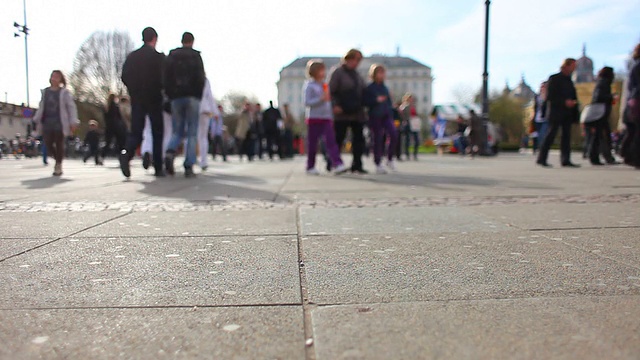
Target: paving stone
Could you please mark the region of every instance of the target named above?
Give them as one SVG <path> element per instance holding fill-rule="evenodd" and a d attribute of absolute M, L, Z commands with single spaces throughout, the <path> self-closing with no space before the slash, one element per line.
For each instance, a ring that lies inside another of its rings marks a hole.
<path fill-rule="evenodd" d="M 303 235 L 342 234 L 421 233 L 457 231 L 486 231 L 493 232 L 510 230 L 507 226 L 478 215 L 466 209 L 457 207 L 413 208 L 407 211 L 392 207 L 386 208 L 375 208 L 364 207 L 360 208 L 336 209 L 302 209 L 300 213 Z"/>
<path fill-rule="evenodd" d="M 135 213 L 81 233 L 77 236 L 179 236 L 232 235 L 297 234 L 295 210 L 291 209 L 276 210 L 252 210 L 229 212 L 193 212 L 185 211 L 179 212 Z"/>
<path fill-rule="evenodd" d="M 315 236 L 303 238 L 304 261 L 310 301 L 319 304 L 328 304 L 473 299 L 577 295 L 605 295 L 640 294 L 640 268 L 630 266 L 527 232 L 479 233 L 405 234 L 391 233 L 387 235 Z"/>
<path fill-rule="evenodd" d="M 227 359 L 304 359 L 304 339 L 301 307 L 253 307 L 249 308 L 195 308 L 119 309 L 0 311 L 0 357 L 4 359 L 45 359 L 72 358 L 76 359 L 151 358 L 191 359 L 196 358 Z"/>
<path fill-rule="evenodd" d="M 297 242 L 295 237 L 253 237 L 133 238 L 126 239 L 108 238 L 68 238 L 0 263 L 0 309 L 63 307 L 206 305 L 288 304 L 301 302 L 297 258 Z"/>
<path fill-rule="evenodd" d="M 16 238 L 20 239 L 43 238 L 54 238 L 68 236 L 72 234 L 118 217 L 124 213 L 112 211 L 90 212 L 75 213 L 72 215 L 66 212 L 52 211 L 47 212 L 27 212 L 23 213 L 3 212 L 0 213 L 0 238 Z"/>
<path fill-rule="evenodd" d="M 4 239 L 0 238 L 0 260 L 4 259 L 11 256 L 18 254 L 27 250 L 32 249 L 48 242 L 54 240 L 54 238 L 48 238 L 26 239 L 18 239 L 6 238 Z"/>
<path fill-rule="evenodd" d="M 640 296 L 617 296 L 613 297 L 571 297 L 528 299 L 381 304 L 370 304 L 322 307 L 313 310 L 312 315 L 315 338 L 315 349 L 318 359 L 574 359 L 638 359 L 640 355 L 640 334 L 637 320 L 640 316 Z"/>

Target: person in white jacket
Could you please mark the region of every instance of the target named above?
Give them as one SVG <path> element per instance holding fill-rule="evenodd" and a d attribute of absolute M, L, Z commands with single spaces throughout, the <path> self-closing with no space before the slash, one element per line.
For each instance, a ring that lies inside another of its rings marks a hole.
<path fill-rule="evenodd" d="M 152 161 L 153 147 L 153 141 L 151 125 L 148 115 L 145 120 L 145 126 L 143 132 L 143 140 L 140 148 L 143 160 L 143 165 L 144 169 L 148 169 L 150 166 Z M 164 128 L 163 139 L 163 155 L 166 150 L 172 135 L 172 117 L 171 112 L 163 111 L 163 124 Z"/>
<path fill-rule="evenodd" d="M 205 79 L 205 85 L 203 91 L 203 96 L 200 105 L 200 115 L 198 129 L 198 143 L 200 160 L 199 164 L 203 171 L 208 169 L 209 141 L 208 137 L 212 119 L 219 119 L 221 116 L 216 102 L 212 92 L 210 83 L 208 79 Z"/>
<path fill-rule="evenodd" d="M 62 176 L 62 163 L 65 153 L 64 146 L 66 137 L 70 136 L 79 123 L 77 111 L 73 96 L 70 91 L 66 88 L 66 80 L 62 72 L 58 70 L 54 70 L 51 74 L 49 82 L 51 86 L 42 91 L 42 96 L 39 107 L 34 117 L 38 131 L 43 137 L 47 149 L 53 156 L 55 160 L 55 164 L 53 176 Z"/>

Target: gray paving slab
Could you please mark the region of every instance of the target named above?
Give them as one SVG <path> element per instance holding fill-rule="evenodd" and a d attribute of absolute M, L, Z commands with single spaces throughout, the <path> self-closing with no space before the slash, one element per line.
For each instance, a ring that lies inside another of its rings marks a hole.
<path fill-rule="evenodd" d="M 596 229 L 573 231 L 561 231 L 543 232 L 542 234 L 551 239 L 557 241 L 577 247 L 594 254 L 610 258 L 632 266 L 640 268 L 640 228 L 629 228 L 627 229 Z M 640 287 L 640 277 L 637 282 Z"/>
<path fill-rule="evenodd" d="M 138 238 L 128 239 L 106 238 L 68 238 L 0 263 L 0 309 L 63 307 L 132 306 L 278 304 L 300 303 L 297 242 L 295 237 L 240 237 L 206 238 L 202 237 L 178 238 Z"/>
<path fill-rule="evenodd" d="M 613 297 L 553 298 L 385 304 L 373 304 L 321 307 L 312 311 L 317 359 L 595 359 L 640 359 L 640 333 L 637 320 L 640 316 L 640 296 L 617 296 Z"/>
<path fill-rule="evenodd" d="M 260 210 L 205 212 L 173 212 L 135 213 L 81 233 L 77 235 L 83 237 L 90 236 L 177 236 L 234 235 L 297 234 L 295 209 L 281 209 L 279 210 Z"/>
<path fill-rule="evenodd" d="M 476 207 L 471 210 L 477 213 L 489 217 L 502 223 L 511 225 L 526 229 L 570 229 L 604 227 L 621 227 L 640 226 L 640 206 L 635 203 L 587 203 L 583 204 L 549 204 L 492 206 L 488 207 Z"/>
<path fill-rule="evenodd" d="M 28 311 L 0 311 L 0 355 L 1 359 L 111 359 L 115 358 L 138 359 L 159 359 L 163 358 L 180 359 L 305 359 L 302 307 L 252 307 L 248 308 L 143 309 L 48 310 Z"/>
<path fill-rule="evenodd" d="M 303 237 L 304 260 L 310 301 L 320 304 L 472 299 L 573 295 L 593 295 L 640 294 L 639 269 L 536 235 L 515 232 L 511 233 L 480 233 L 406 234 Z"/>
<path fill-rule="evenodd" d="M 0 260 L 23 252 L 27 250 L 32 249 L 48 242 L 54 240 L 54 238 L 38 238 L 34 239 L 0 238 Z"/>
<path fill-rule="evenodd" d="M 2 211 L 0 214 L 0 238 L 16 238 L 20 239 L 43 238 L 54 238 L 67 236 L 72 234 L 118 217 L 123 216 L 122 212 L 109 211 L 97 212 L 29 212 L 25 213 Z"/>
<path fill-rule="evenodd" d="M 423 233 L 459 231 L 485 231 L 489 232 L 506 231 L 510 229 L 509 227 L 489 218 L 475 213 L 467 209 L 458 207 L 428 207 L 404 209 L 391 207 L 370 209 L 366 205 L 362 208 L 332 209 L 301 209 L 300 214 L 303 234 L 308 235 L 339 234 L 360 234 Z"/>

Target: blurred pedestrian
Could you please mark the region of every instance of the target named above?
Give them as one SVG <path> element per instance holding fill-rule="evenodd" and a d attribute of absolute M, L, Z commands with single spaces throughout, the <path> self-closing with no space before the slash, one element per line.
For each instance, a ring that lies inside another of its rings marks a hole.
<path fill-rule="evenodd" d="M 368 108 L 369 122 L 369 126 L 372 136 L 374 155 L 374 159 L 377 174 L 386 174 L 387 170 L 382 165 L 382 159 L 385 147 L 384 138 L 385 133 L 388 136 L 390 144 L 387 153 L 387 166 L 389 170 L 395 171 L 396 167 L 393 160 L 397 139 L 397 135 L 393 121 L 393 106 L 389 91 L 384 82 L 386 78 L 386 70 L 384 66 L 379 64 L 373 64 L 369 71 L 369 75 L 372 82 L 367 87 L 365 91 L 364 104 Z"/>
<path fill-rule="evenodd" d="M 282 140 L 284 126 L 281 112 L 273 106 L 273 101 L 269 101 L 270 106 L 266 109 L 262 115 L 262 122 L 264 130 L 264 134 L 266 141 L 266 146 L 270 161 L 271 160 L 276 152 L 281 160 L 284 158 Z"/>
<path fill-rule="evenodd" d="M 200 105 L 200 111 L 198 129 L 198 141 L 200 160 L 200 166 L 203 171 L 206 171 L 208 167 L 209 143 L 209 135 L 212 124 L 212 122 L 221 118 L 221 114 L 219 113 L 218 106 L 212 92 L 209 80 L 205 78 L 205 83 L 202 95 L 202 99 Z"/>
<path fill-rule="evenodd" d="M 155 50 L 159 34 L 152 28 L 148 27 L 143 30 L 142 35 L 144 45 L 127 56 L 122 72 L 122 79 L 131 97 L 131 129 L 126 144 L 119 157 L 120 167 L 123 174 L 127 178 L 131 177 L 130 163 L 138 147 L 142 143 L 146 117 L 149 116 L 153 137 L 153 163 L 155 170 L 155 176 L 160 177 L 164 176 L 162 153 L 163 121 L 162 115 L 163 95 L 163 71 L 165 55 Z"/>
<path fill-rule="evenodd" d="M 614 72 L 612 67 L 604 67 L 598 73 L 596 86 L 593 93 L 591 106 L 598 104 L 604 109 L 603 115 L 594 121 L 585 124 L 585 132 L 589 135 L 587 147 L 591 164 L 596 166 L 604 164 L 600 160 L 600 153 L 602 153 L 607 163 L 612 164 L 616 162 L 611 153 L 611 144 L 610 140 L 611 132 L 611 128 L 609 122 L 609 118 L 611 114 L 614 97 L 611 90 L 611 86 L 614 79 Z"/>
<path fill-rule="evenodd" d="M 294 129 L 296 122 L 295 118 L 291 113 L 288 104 L 284 104 L 284 120 L 283 118 L 284 126 L 283 142 L 284 149 L 283 151 L 285 158 L 293 158 L 294 154 L 293 139 L 294 141 Z"/>
<path fill-rule="evenodd" d="M 34 121 L 37 123 L 47 148 L 55 160 L 53 176 L 59 176 L 63 175 L 62 164 L 65 153 L 65 141 L 66 137 L 71 136 L 76 127 L 79 123 L 76 106 L 72 94 L 66 87 L 66 80 L 64 74 L 59 70 L 54 70 L 51 74 L 49 81 L 51 86 L 42 91 L 42 96 L 39 107 L 34 117 Z"/>
<path fill-rule="evenodd" d="M 92 119 L 88 121 L 89 129 L 85 135 L 84 142 L 85 152 L 83 158 L 83 162 L 86 163 L 89 158 L 94 157 L 95 165 L 104 165 L 100 157 L 99 144 L 100 146 L 100 132 L 98 126 L 98 122 Z"/>
<path fill-rule="evenodd" d="M 533 153 L 536 154 L 545 138 L 548 130 L 547 107 L 547 82 L 545 81 L 540 86 L 539 92 L 534 99 L 534 112 L 532 120 L 534 130 L 531 135 L 533 138 Z"/>
<path fill-rule="evenodd" d="M 255 140 L 258 136 L 255 132 L 254 119 L 252 106 L 248 101 L 244 103 L 244 108 L 240 114 L 236 125 L 235 134 L 237 149 L 241 162 L 245 154 L 248 160 L 252 162 L 255 152 Z"/>
<path fill-rule="evenodd" d="M 104 110 L 105 130 L 105 143 L 102 149 L 102 158 L 106 158 L 110 149 L 112 143 L 115 143 L 118 155 L 125 147 L 127 132 L 126 125 L 122 118 L 122 113 L 118 104 L 118 97 L 114 94 L 109 94 Z"/>
<path fill-rule="evenodd" d="M 410 158 L 409 148 L 412 140 L 414 145 L 413 152 L 413 159 L 417 161 L 417 156 L 420 143 L 420 134 L 422 125 L 422 121 L 418 115 L 415 104 L 415 100 L 412 94 L 408 93 L 404 95 L 400 111 L 405 127 L 405 154 L 408 161 Z"/>
<path fill-rule="evenodd" d="M 220 150 L 220 155 L 222 156 L 223 162 L 227 162 L 226 145 L 224 139 L 224 133 L 225 129 L 223 117 L 224 112 L 222 106 L 218 105 L 217 107 L 219 116 L 213 118 L 211 125 L 210 131 L 210 135 L 212 140 L 212 157 L 215 161 L 216 154 L 218 153 L 218 147 Z"/>
<path fill-rule="evenodd" d="M 621 146 L 621 154 L 624 158 L 625 164 L 632 166 L 640 170 L 640 43 L 634 49 L 632 56 L 632 63 L 629 75 L 627 90 L 628 94 L 624 116 L 624 120 L 626 128 L 626 133 Z"/>

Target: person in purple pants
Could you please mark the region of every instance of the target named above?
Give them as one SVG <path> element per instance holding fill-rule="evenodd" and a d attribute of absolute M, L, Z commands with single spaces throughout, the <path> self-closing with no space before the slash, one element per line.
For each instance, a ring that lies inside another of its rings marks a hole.
<path fill-rule="evenodd" d="M 342 162 L 333 127 L 333 115 L 330 95 L 328 85 L 325 81 L 326 73 L 326 67 L 324 63 L 318 60 L 310 60 L 307 64 L 307 74 L 309 79 L 305 84 L 303 90 L 306 109 L 306 120 L 308 127 L 308 143 L 307 166 L 306 170 L 308 175 L 319 175 L 319 171 L 315 167 L 318 144 L 321 137 L 325 142 L 328 155 L 334 168 L 334 174 L 340 174 L 345 172 L 349 169 Z"/>
<path fill-rule="evenodd" d="M 376 172 L 379 174 L 384 174 L 388 172 L 382 165 L 382 160 L 384 149 L 384 139 L 386 134 L 390 141 L 387 153 L 387 167 L 394 172 L 396 168 L 393 160 L 394 152 L 398 138 L 393 119 L 393 106 L 388 89 L 384 83 L 386 74 L 386 70 L 383 65 L 377 64 L 373 64 L 370 69 L 369 74 L 372 81 L 365 90 L 364 103 L 369 111 L 369 127 L 372 134 L 374 153 L 374 159 L 376 166 Z"/>

